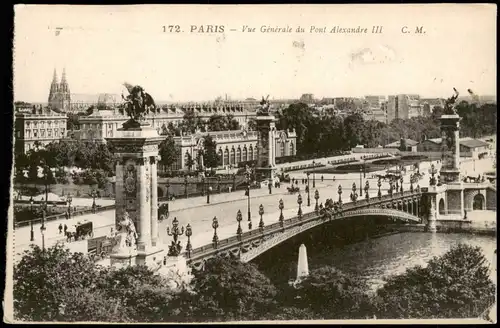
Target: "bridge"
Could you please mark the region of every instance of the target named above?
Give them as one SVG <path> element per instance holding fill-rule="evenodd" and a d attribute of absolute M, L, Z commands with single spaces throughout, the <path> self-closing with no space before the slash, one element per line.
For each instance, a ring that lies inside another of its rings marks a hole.
<path fill-rule="evenodd" d="M 265 226 L 261 220 L 258 228 L 242 233 L 241 229 L 237 229 L 236 234 L 228 238 L 219 240 L 215 228 L 214 237 L 212 243 L 193 249 L 187 248 L 184 254 L 189 265 L 196 270 L 202 270 L 206 261 L 211 258 L 217 256 L 227 257 L 234 256 L 244 262 L 248 262 L 281 243 L 297 235 L 323 224 L 336 220 L 370 216 L 384 216 L 407 223 L 422 223 L 421 212 L 422 191 L 418 188 L 384 195 L 380 193 L 374 197 L 369 196 L 361 200 L 353 200 L 347 203 L 339 202 L 340 206 L 333 210 L 321 210 L 317 208 L 311 212 L 302 214 L 300 207 L 296 216 L 286 219 L 282 216 L 282 210 L 277 222 Z"/>

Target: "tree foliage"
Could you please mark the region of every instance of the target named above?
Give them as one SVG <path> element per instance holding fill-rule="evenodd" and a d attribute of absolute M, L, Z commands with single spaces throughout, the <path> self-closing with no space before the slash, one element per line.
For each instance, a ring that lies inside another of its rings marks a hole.
<path fill-rule="evenodd" d="M 495 286 L 489 276 L 489 268 L 480 248 L 463 244 L 459 244 L 440 257 L 436 257 L 429 261 L 427 267 L 417 266 L 409 269 L 403 274 L 392 277 L 386 283 L 377 293 L 378 298 L 377 305 L 380 317 L 387 318 L 470 318 L 477 317 L 495 301 Z"/>
<path fill-rule="evenodd" d="M 239 130 L 240 128 L 239 122 L 233 117 L 235 116 L 231 114 L 223 115 L 218 114 L 214 114 L 208 118 L 207 127 L 209 131 L 220 131 Z"/>
<path fill-rule="evenodd" d="M 217 257 L 206 262 L 204 271 L 196 274 L 192 282 L 194 295 L 191 309 L 193 316 L 199 320 L 221 321 L 223 320 L 227 321 L 250 320 L 258 318 L 269 309 L 277 292 L 274 286 L 267 277 L 260 273 L 253 264 L 243 263 L 237 260 L 228 260 Z"/>
<path fill-rule="evenodd" d="M 332 267 L 325 266 L 310 272 L 309 276 L 302 280 L 297 291 L 298 300 L 297 303 L 299 308 L 308 308 L 320 316 L 326 319 L 362 319 L 366 317 L 371 317 L 373 313 L 369 297 L 366 293 L 368 286 L 360 277 L 342 272 Z"/>
<path fill-rule="evenodd" d="M 203 146 L 203 158 L 204 166 L 210 168 L 214 168 L 218 166 L 220 161 L 219 156 L 217 153 L 217 146 L 216 142 L 212 136 L 208 135 L 206 135 L 205 137 L 204 135 Z"/>
<path fill-rule="evenodd" d="M 178 151 L 176 146 L 172 135 L 168 134 L 166 138 L 160 143 L 159 148 L 160 162 L 163 166 L 169 167 L 174 164 L 177 160 L 178 156 Z"/>

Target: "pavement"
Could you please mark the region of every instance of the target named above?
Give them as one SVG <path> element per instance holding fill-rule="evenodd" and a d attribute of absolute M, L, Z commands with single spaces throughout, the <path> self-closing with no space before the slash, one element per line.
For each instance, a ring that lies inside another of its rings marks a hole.
<path fill-rule="evenodd" d="M 175 200 L 170 202 L 170 218 L 159 223 L 159 232 L 160 241 L 166 245 L 170 244 L 172 238 L 166 234 L 166 228 L 171 225 L 173 218 L 177 216 L 180 226 L 191 225 L 193 234 L 190 239 L 194 248 L 211 243 L 213 236 L 212 219 L 217 216 L 219 227 L 217 231 L 219 239 L 227 238 L 236 234 L 237 224 L 236 217 L 237 211 L 241 210 L 243 218 L 241 224 L 243 232 L 248 231 L 247 213 L 248 209 L 248 199 L 242 190 L 229 193 L 215 194 L 210 195 L 210 204 L 206 204 L 206 196 Z M 298 194 L 289 195 L 286 188 L 291 184 L 282 182 L 280 189 L 273 188 L 270 196 L 267 188 L 250 190 L 250 210 L 253 229 L 257 229 L 260 218 L 258 214 L 259 205 L 262 204 L 265 212 L 262 218 L 266 225 L 278 222 L 279 214 L 278 204 L 281 198 L 285 204 L 283 212 L 285 219 L 295 216 L 298 210 L 297 198 Z M 316 188 L 313 188 L 312 175 L 310 177 L 310 206 L 307 206 L 307 195 L 304 191 L 306 185 L 299 184 L 303 201 L 302 210 L 304 214 L 313 211 L 315 203 L 314 192 L 317 188 L 320 198 L 318 203 L 324 203 L 325 199 L 330 198 L 338 200 L 338 186 L 341 185 L 343 190 L 342 197 L 344 203 L 350 202 L 349 196 L 354 181 L 359 191 L 360 173 L 349 173 L 347 174 L 315 174 L 316 182 Z M 94 237 L 109 235 L 115 220 L 115 210 L 108 211 L 75 217 L 69 220 L 65 219 L 47 222 L 44 237 L 45 246 L 49 247 L 59 241 L 66 240 L 58 231 L 59 224 L 65 224 L 69 226 L 85 220 L 92 221 L 94 225 Z M 30 247 L 30 226 L 15 229 L 14 242 L 17 255 Z M 377 197 L 377 179 L 369 178 L 374 174 L 385 172 L 381 171 L 367 174 L 368 179 L 362 178 L 362 185 L 369 180 L 371 197 Z M 429 185 L 429 173 L 430 163 L 421 163 L 420 171 L 425 173 L 424 178 L 418 182 L 421 188 Z M 42 237 L 39 224 L 34 224 L 35 244 L 42 245 Z M 476 169 L 481 168 L 491 171 L 491 161 L 489 168 L 486 164 L 487 159 L 476 161 Z M 306 178 L 306 173 L 298 171 L 290 172 L 290 176 L 299 179 Z M 404 178 L 404 191 L 409 189 L 409 173 Z M 386 194 L 389 187 L 388 182 L 382 182 L 381 191 Z M 185 236 L 181 236 L 179 239 L 184 246 L 187 240 Z M 440 165 L 435 163 L 439 171 Z M 322 175 L 325 181 L 320 181 Z M 16 260 L 20 257 L 16 255 Z"/>

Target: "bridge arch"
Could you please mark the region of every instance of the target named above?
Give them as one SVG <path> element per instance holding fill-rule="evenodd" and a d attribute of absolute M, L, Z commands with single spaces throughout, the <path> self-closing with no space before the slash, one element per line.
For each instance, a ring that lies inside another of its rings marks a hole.
<path fill-rule="evenodd" d="M 440 215 L 444 215 L 446 214 L 445 209 L 445 203 L 443 198 L 442 197 L 439 201 L 439 206 L 438 204 L 439 209 L 439 213 Z"/>
<path fill-rule="evenodd" d="M 485 210 L 485 198 L 482 194 L 478 193 L 478 194 L 474 196 L 473 201 L 473 210 Z"/>

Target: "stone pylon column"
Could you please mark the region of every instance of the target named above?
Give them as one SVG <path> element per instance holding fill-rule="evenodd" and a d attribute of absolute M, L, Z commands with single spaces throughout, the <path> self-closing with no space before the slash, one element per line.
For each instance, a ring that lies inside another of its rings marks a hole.
<path fill-rule="evenodd" d="M 429 194 L 430 201 L 429 202 L 430 207 L 428 219 L 427 228 L 429 232 L 436 232 L 437 230 L 436 224 L 437 220 L 438 211 L 437 206 L 437 199 L 436 194 Z"/>
<path fill-rule="evenodd" d="M 114 149 L 114 153 L 119 158 L 116 170 L 116 222 L 121 221 L 126 211 L 134 224 L 138 235 L 136 243 L 137 249 L 136 255 L 130 255 L 135 257 L 135 262 L 128 259 L 128 263 L 146 264 L 147 260 L 158 257 L 161 261 L 159 253 L 164 251 L 157 247 L 158 234 L 157 223 L 157 166 L 156 159 L 158 155 L 158 146 L 163 139 L 148 123 L 134 124 L 124 124 L 124 128 L 118 129 L 115 137 L 106 139 Z"/>
<path fill-rule="evenodd" d="M 157 168 L 158 156 L 150 156 L 151 174 L 151 234 L 151 243 L 152 247 L 156 247 L 158 240 L 158 197 L 157 192 L 158 194 L 157 179 Z"/>

